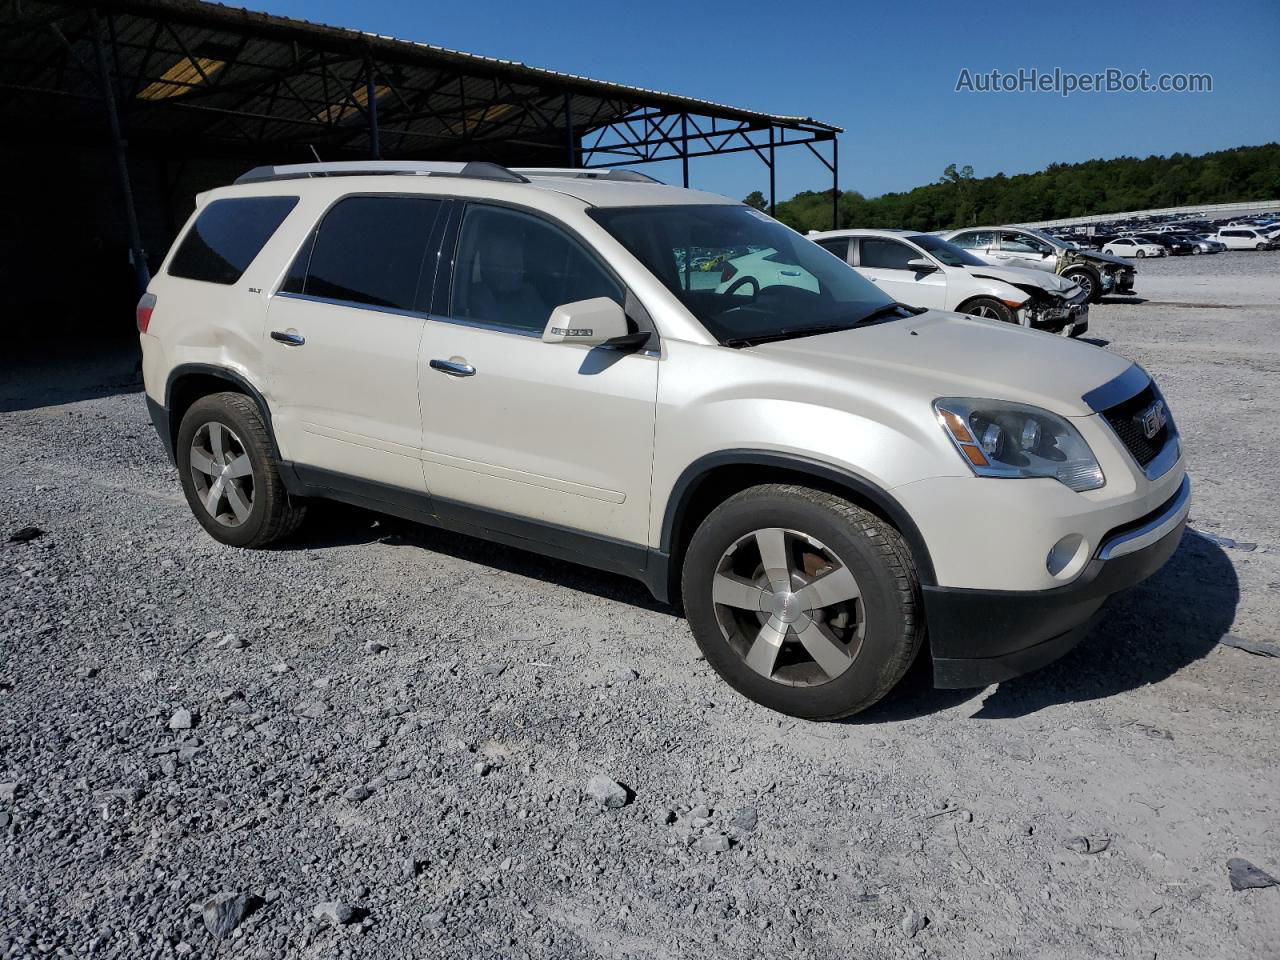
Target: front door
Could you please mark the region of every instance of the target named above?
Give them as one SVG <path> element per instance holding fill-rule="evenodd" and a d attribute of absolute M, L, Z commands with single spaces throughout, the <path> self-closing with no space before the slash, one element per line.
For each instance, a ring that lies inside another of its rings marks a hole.
<path fill-rule="evenodd" d="M 543 218 L 510 208 L 471 203 L 465 207 L 456 243 L 451 292 L 437 299 L 437 312 L 426 329 L 418 359 L 424 467 L 436 511 L 474 516 L 474 508 L 634 544 L 647 544 L 650 482 L 659 358 L 646 352 L 626 353 L 609 348 L 544 343 L 539 339 L 554 306 L 605 295 L 625 304 L 624 286 L 594 254 L 564 229 Z"/>
<path fill-rule="evenodd" d="M 1056 269 L 1057 259 L 1053 247 L 1036 237 L 1019 231 L 1001 231 L 999 235 L 999 248 L 994 254 L 995 259 L 1005 266 L 1039 269 L 1052 272 Z"/>
<path fill-rule="evenodd" d="M 443 202 L 431 198 L 357 195 L 342 199 L 330 209 L 299 256 L 283 286 L 270 302 L 264 348 L 269 364 L 273 423 L 284 456 L 301 466 L 421 493 L 425 491 L 419 448 L 421 431 L 416 360 L 426 321 L 435 261 L 426 256 Z"/>
<path fill-rule="evenodd" d="M 946 273 L 935 266 L 931 271 L 908 265 L 913 260 L 930 260 L 923 253 L 897 240 L 880 237 L 864 237 L 859 240 L 860 256 L 857 269 L 880 288 L 886 295 L 901 303 L 911 306 L 933 309 L 946 309 Z"/>

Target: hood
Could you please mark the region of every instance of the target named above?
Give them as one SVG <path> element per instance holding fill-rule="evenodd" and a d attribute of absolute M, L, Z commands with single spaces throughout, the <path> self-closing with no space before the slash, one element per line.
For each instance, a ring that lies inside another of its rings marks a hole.
<path fill-rule="evenodd" d="M 964 270 L 974 277 L 992 279 L 1022 287 L 1031 286 L 1064 296 L 1071 296 L 1078 286 L 1074 281 L 1068 280 L 1059 275 L 1043 270 L 1024 268 L 998 267 L 985 264 L 981 266 L 963 266 Z"/>
<path fill-rule="evenodd" d="M 1100 252 L 1079 250 L 1081 251 L 1071 251 L 1086 261 L 1099 262 L 1118 265 L 1131 269 L 1132 265 L 1126 260 L 1120 257 Z"/>
<path fill-rule="evenodd" d="M 1132 363 L 1106 350 L 1072 339 L 1004 323 L 949 312 L 929 311 L 914 317 L 846 331 L 764 344 L 748 350 L 797 368 L 801 377 L 807 370 L 873 388 L 882 396 L 896 394 L 905 399 L 930 401 L 941 396 L 992 398 L 1032 404 L 1065 416 L 1088 416 L 1094 413 L 1082 396 L 1121 375 Z"/>

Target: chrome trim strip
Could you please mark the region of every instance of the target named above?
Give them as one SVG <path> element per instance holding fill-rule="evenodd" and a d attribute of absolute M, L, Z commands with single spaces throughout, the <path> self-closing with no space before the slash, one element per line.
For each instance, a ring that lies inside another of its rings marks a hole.
<path fill-rule="evenodd" d="M 1138 528 L 1125 532 L 1103 543 L 1097 554 L 1099 560 L 1109 560 L 1136 552 L 1157 542 L 1174 530 L 1189 514 L 1191 480 L 1185 476 L 1174 498 L 1163 512 Z"/>
<path fill-rule="evenodd" d="M 1086 393 L 1082 397 L 1083 402 L 1092 410 L 1099 413 L 1133 397 L 1144 389 L 1151 382 L 1151 378 L 1141 366 L 1135 363 L 1117 377 Z"/>
<path fill-rule="evenodd" d="M 1170 435 L 1161 451 L 1148 464 L 1144 469 L 1144 473 L 1148 480 L 1157 480 L 1170 470 L 1178 461 L 1181 455 L 1179 434 L 1171 428 Z"/>
<path fill-rule="evenodd" d="M 331 298 L 282 291 L 275 293 L 274 297 L 291 299 L 308 302 L 406 317 L 425 321 L 430 318 L 426 313 L 361 303 Z"/>

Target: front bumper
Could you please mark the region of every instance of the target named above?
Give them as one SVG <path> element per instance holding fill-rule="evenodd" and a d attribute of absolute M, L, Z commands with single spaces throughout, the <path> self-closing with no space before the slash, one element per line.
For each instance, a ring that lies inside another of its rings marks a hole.
<path fill-rule="evenodd" d="M 1084 570 L 1070 585 L 1039 591 L 1007 591 L 922 587 L 933 660 L 934 685 L 941 688 L 975 687 L 1005 681 L 1045 665 L 1062 656 L 1086 636 L 1092 618 L 1111 595 L 1139 583 L 1156 572 L 1171 557 L 1181 541 L 1190 505 L 1190 482 L 1186 477 L 1172 498 L 1150 514 L 1110 532 Z"/>

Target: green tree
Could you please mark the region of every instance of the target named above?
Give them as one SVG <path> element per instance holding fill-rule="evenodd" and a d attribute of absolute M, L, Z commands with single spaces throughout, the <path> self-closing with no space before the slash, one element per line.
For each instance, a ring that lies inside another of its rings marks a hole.
<path fill-rule="evenodd" d="M 746 204 L 759 210 L 763 211 L 767 209 L 767 202 L 761 191 L 757 190 L 752 192 L 742 201 Z"/>

